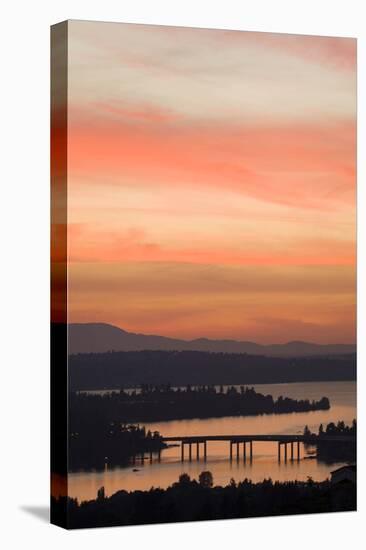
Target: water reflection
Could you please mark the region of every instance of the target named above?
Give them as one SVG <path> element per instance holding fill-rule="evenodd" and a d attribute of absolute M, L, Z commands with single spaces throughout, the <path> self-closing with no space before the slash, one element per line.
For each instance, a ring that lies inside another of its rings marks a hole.
<path fill-rule="evenodd" d="M 162 452 L 160 463 L 155 455 L 151 463 L 148 455 L 143 461 L 137 460 L 135 464 L 125 468 L 106 469 L 101 472 L 83 472 L 70 474 L 68 487 L 70 496 L 83 500 L 95 498 L 97 491 L 101 486 L 105 487 L 106 495 L 110 495 L 119 490 L 144 490 L 153 487 L 166 487 L 177 480 L 181 472 L 185 472 L 196 479 L 202 470 L 207 469 L 213 473 L 215 485 L 226 485 L 233 477 L 236 481 L 248 478 L 258 482 L 270 477 L 274 480 L 305 480 L 310 476 L 317 481 L 329 477 L 330 470 L 337 468 L 340 462 L 330 466 L 313 459 L 308 459 L 303 445 L 300 446 L 301 460 L 290 460 L 278 462 L 278 448 L 276 442 L 253 442 L 253 459 L 244 461 L 242 453 L 236 461 L 236 448 L 231 462 L 229 458 L 229 442 L 209 441 L 207 445 L 207 461 L 201 454 L 199 462 L 192 451 L 192 461 L 188 461 L 188 453 L 185 461 L 181 463 L 181 451 L 179 446 L 172 446 Z M 317 431 L 320 423 L 326 424 L 332 421 L 344 420 L 349 425 L 356 416 L 356 384 L 352 382 L 327 382 L 319 383 L 264 385 L 255 386 L 256 390 L 266 394 L 271 394 L 275 398 L 281 395 L 299 399 L 303 398 L 318 399 L 325 395 L 330 398 L 331 408 L 327 411 L 313 411 L 305 413 L 293 413 L 277 415 L 262 415 L 250 417 L 231 417 L 208 419 L 196 419 L 162 422 L 146 425 L 147 429 L 160 431 L 163 436 L 245 434 L 291 434 L 302 433 L 304 426 L 308 425 L 311 430 Z"/>

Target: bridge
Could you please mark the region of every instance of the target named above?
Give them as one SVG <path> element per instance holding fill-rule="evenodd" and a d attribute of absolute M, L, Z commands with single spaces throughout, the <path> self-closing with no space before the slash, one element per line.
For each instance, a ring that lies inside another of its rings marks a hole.
<path fill-rule="evenodd" d="M 164 443 L 173 442 L 180 443 L 181 447 L 181 461 L 185 461 L 185 447 L 188 446 L 188 457 L 191 462 L 192 458 L 192 452 L 194 445 L 196 448 L 196 459 L 200 461 L 200 456 L 201 444 L 203 447 L 203 458 L 207 461 L 207 443 L 210 441 L 229 441 L 229 457 L 231 461 L 233 460 L 234 450 L 236 450 L 236 460 L 239 461 L 241 447 L 242 451 L 243 460 L 246 461 L 248 453 L 251 462 L 253 458 L 253 442 L 277 442 L 278 446 L 278 461 L 281 461 L 282 451 L 282 447 L 284 451 L 284 460 L 287 461 L 288 457 L 288 445 L 291 462 L 295 460 L 295 456 L 294 452 L 296 446 L 296 459 L 300 461 L 300 443 L 315 445 L 320 442 L 355 442 L 355 437 L 351 436 L 334 435 L 320 436 L 295 435 L 259 434 L 249 434 L 241 435 L 235 434 L 235 435 L 171 436 L 161 438 Z M 247 454 L 247 443 L 249 448 Z"/>

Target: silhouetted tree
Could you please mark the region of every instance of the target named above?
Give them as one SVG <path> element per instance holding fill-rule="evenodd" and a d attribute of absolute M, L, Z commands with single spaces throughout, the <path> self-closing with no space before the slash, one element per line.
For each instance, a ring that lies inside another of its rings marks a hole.
<path fill-rule="evenodd" d="M 191 479 L 189 475 L 186 473 L 182 473 L 179 477 L 178 483 L 181 485 L 188 485 L 191 483 Z"/>
<path fill-rule="evenodd" d="M 304 429 L 303 435 L 306 437 L 307 437 L 311 436 L 311 432 L 307 424 Z"/>
<path fill-rule="evenodd" d="M 105 498 L 105 489 L 103 485 L 97 492 L 97 500 L 104 500 Z"/>
<path fill-rule="evenodd" d="M 328 424 L 327 423 L 326 432 L 328 434 L 334 434 L 336 430 L 336 427 L 334 423 L 332 422 Z"/>
<path fill-rule="evenodd" d="M 213 476 L 211 472 L 209 471 L 204 471 L 200 473 L 199 478 L 199 484 L 203 487 L 207 488 L 211 488 L 213 485 Z"/>

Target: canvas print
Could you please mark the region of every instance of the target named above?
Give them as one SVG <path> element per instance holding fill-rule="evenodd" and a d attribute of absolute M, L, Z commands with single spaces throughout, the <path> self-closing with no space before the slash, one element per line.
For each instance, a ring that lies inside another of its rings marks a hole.
<path fill-rule="evenodd" d="M 51 232 L 51 415 L 51 521 L 66 528 L 96 527 L 345 511 L 356 510 L 356 39 L 347 38 L 77 21 L 66 21 L 51 28 L 51 116 L 52 223 Z"/>

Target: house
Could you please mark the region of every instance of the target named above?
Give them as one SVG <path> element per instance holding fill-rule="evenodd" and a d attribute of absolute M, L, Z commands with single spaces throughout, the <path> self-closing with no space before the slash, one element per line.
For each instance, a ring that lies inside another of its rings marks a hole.
<path fill-rule="evenodd" d="M 356 483 L 356 477 L 357 469 L 356 465 L 345 465 L 335 470 L 330 472 L 331 476 L 331 484 L 346 483 Z"/>

